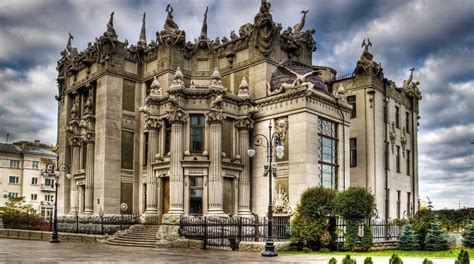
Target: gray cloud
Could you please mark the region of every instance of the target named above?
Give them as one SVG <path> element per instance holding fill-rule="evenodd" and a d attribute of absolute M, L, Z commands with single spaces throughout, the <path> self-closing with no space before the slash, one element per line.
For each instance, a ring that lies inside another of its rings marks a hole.
<path fill-rule="evenodd" d="M 306 28 L 315 28 L 318 50 L 313 56 L 313 64 L 333 67 L 341 73 L 352 72 L 361 52 L 360 43 L 363 38 L 369 37 L 374 45 L 371 50 L 376 60 L 382 63 L 386 77 L 394 80 L 400 85 L 407 76 L 409 67 L 416 66 L 415 79 L 420 80 L 423 99 L 420 105 L 421 117 L 419 130 L 421 198 L 430 196 L 436 207 L 457 207 L 458 201 L 467 206 L 473 206 L 474 160 L 474 146 L 468 143 L 474 139 L 474 111 L 472 103 L 474 99 L 474 62 L 474 28 L 470 22 L 474 16 L 474 1 L 411 0 L 395 1 L 344 0 L 326 1 L 297 0 L 292 1 L 272 0 L 273 18 L 285 28 L 299 22 L 302 9 L 310 9 Z M 147 35 L 149 41 L 155 37 L 155 32 L 162 29 L 165 18 L 165 7 L 168 2 L 147 0 L 135 1 L 119 1 L 107 0 L 95 5 L 88 1 L 22 0 L 22 1 L 0 1 L 0 117 L 0 140 L 8 132 L 17 140 L 29 140 L 37 138 L 50 143 L 56 142 L 56 101 L 52 98 L 57 91 L 55 81 L 55 66 L 60 51 L 64 49 L 69 31 L 76 37 L 72 44 L 80 50 L 105 31 L 110 12 L 115 11 L 115 27 L 121 40 L 128 39 L 131 44 L 137 41 L 143 12 L 147 12 Z M 244 23 L 253 22 L 254 16 L 258 11 L 259 1 L 251 0 L 228 1 L 208 0 L 173 0 L 175 21 L 186 31 L 187 39 L 191 41 L 199 35 L 204 8 L 209 5 L 209 38 L 228 36 L 231 30 L 236 30 Z"/>

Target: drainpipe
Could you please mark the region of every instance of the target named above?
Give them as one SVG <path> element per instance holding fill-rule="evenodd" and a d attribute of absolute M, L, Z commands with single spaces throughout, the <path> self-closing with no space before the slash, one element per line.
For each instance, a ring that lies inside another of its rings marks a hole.
<path fill-rule="evenodd" d="M 388 207 L 389 208 L 388 186 L 388 164 L 389 149 L 387 149 L 388 137 L 387 127 L 388 117 L 388 111 L 387 90 L 387 86 L 385 82 L 384 85 L 384 105 L 385 103 L 384 112 L 384 139 L 385 139 L 384 143 L 385 155 L 384 159 L 385 181 L 385 217 L 387 221 L 389 213 Z"/>

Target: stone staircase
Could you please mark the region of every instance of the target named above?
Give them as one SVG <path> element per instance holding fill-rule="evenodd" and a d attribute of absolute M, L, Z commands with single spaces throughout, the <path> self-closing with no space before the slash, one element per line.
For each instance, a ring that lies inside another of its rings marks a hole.
<path fill-rule="evenodd" d="M 121 246 L 149 247 L 155 247 L 155 243 L 157 242 L 156 234 L 159 228 L 159 225 L 134 225 L 128 229 L 122 232 L 117 233 L 111 238 L 106 241 L 107 244 Z"/>

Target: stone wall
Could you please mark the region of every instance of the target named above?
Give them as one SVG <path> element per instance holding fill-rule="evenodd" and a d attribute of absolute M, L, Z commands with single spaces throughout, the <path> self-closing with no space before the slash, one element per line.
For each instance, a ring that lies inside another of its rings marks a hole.
<path fill-rule="evenodd" d="M 26 230 L 10 229 L 0 229 L 0 238 L 5 238 L 27 240 L 36 240 L 49 241 L 51 238 L 51 232 L 39 231 Z M 62 242 L 70 242 L 93 243 L 97 243 L 102 241 L 106 239 L 106 236 L 98 235 L 75 234 L 73 233 L 59 233 L 59 240 Z"/>

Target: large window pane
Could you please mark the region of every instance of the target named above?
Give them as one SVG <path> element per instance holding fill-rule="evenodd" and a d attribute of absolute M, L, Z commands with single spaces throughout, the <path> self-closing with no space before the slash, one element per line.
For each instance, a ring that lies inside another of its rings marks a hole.
<path fill-rule="evenodd" d="M 322 119 L 318 119 L 318 131 L 319 133 L 317 153 L 318 157 L 318 173 L 320 180 L 322 186 L 328 188 L 336 188 L 337 155 L 337 138 L 336 124 L 330 121 Z"/>
<path fill-rule="evenodd" d="M 204 116 L 200 115 L 192 115 L 191 118 L 191 152 L 203 152 L 204 150 Z"/>

